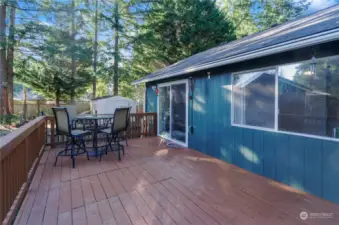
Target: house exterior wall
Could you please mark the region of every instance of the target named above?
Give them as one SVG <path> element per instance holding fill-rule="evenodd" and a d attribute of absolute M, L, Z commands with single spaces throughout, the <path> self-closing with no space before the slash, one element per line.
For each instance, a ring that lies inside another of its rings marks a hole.
<path fill-rule="evenodd" d="M 153 90 L 151 85 L 146 85 L 145 108 L 145 112 L 156 112 L 157 110 L 157 96 L 155 91 Z"/>
<path fill-rule="evenodd" d="M 194 82 L 193 100 L 189 100 L 189 125 L 194 127 L 193 133 L 189 132 L 188 141 L 189 147 L 206 154 L 236 165 L 247 170 L 331 201 L 339 204 L 339 141 L 308 137 L 293 134 L 289 134 L 248 128 L 237 127 L 231 125 L 231 76 L 230 69 L 218 68 L 209 79 L 205 71 L 198 74 L 193 74 Z M 148 83 L 146 106 L 148 112 L 157 112 L 157 95 Z M 279 64 L 282 60 L 278 62 L 273 60 L 272 64 Z M 292 59 L 287 57 L 287 61 Z"/>

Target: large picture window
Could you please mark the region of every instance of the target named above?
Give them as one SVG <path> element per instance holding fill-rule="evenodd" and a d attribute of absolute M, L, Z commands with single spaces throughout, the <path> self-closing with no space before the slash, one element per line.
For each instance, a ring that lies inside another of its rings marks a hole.
<path fill-rule="evenodd" d="M 268 70 L 264 71 L 234 75 L 233 78 L 233 90 L 234 122 L 238 124 L 245 125 L 262 127 L 269 128 L 274 128 L 275 103 L 275 99 L 274 95 L 275 91 L 275 70 Z"/>
<path fill-rule="evenodd" d="M 327 137 L 339 137 L 339 57 L 328 57 L 330 58 L 313 59 L 309 61 L 305 62 L 281 66 L 278 66 L 274 69 L 233 75 L 232 92 L 232 101 L 233 119 L 232 121 L 234 125 L 247 126 L 272 129 L 278 131 L 289 132 Z"/>

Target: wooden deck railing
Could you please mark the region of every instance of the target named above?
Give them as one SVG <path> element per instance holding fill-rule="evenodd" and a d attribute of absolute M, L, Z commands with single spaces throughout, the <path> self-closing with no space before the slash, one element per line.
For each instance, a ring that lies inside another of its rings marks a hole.
<path fill-rule="evenodd" d="M 11 224 L 17 211 L 21 204 L 24 198 L 34 174 L 46 144 L 53 146 L 65 141 L 66 137 L 55 135 L 55 122 L 54 117 L 44 116 L 35 119 L 24 125 L 24 126 L 1 138 L 0 143 L 0 224 L 2 220 L 4 224 Z M 130 124 L 127 131 L 128 138 L 137 138 L 157 135 L 157 113 L 139 113 L 130 115 Z M 89 140 L 92 138 L 89 135 Z"/>
<path fill-rule="evenodd" d="M 38 117 L 11 133 L 1 138 L 0 143 L 0 222 L 3 221 L 3 224 L 11 224 L 12 221 L 23 199 L 31 181 L 43 151 L 45 143 L 45 129 L 46 117 Z"/>
<path fill-rule="evenodd" d="M 144 137 L 157 136 L 157 113 L 134 113 L 130 115 L 130 122 L 129 126 L 127 130 L 127 138 L 139 138 Z M 58 144 L 64 143 L 67 139 L 67 137 L 62 135 L 56 135 L 55 126 L 55 119 L 51 116 L 46 116 L 46 144 L 50 145 L 53 147 Z M 98 134 L 98 138 L 105 138 L 105 134 Z M 85 138 L 88 141 L 90 141 L 92 137 L 90 135 Z"/>

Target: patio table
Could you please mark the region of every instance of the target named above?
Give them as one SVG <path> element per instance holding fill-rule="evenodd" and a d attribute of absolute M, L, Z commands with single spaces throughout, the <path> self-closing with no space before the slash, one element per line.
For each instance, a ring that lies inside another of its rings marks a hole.
<path fill-rule="evenodd" d="M 74 117 L 74 120 L 77 121 L 82 121 L 83 123 L 86 121 L 92 122 L 94 123 L 94 127 L 89 126 L 89 130 L 91 130 L 93 135 L 93 151 L 91 151 L 89 152 L 89 156 L 94 156 L 96 157 L 101 155 L 102 153 L 102 151 L 98 151 L 98 139 L 97 137 L 99 129 L 100 131 L 98 123 L 101 120 L 113 120 L 113 115 L 102 115 L 92 114 L 88 114 L 86 115 L 79 115 Z"/>

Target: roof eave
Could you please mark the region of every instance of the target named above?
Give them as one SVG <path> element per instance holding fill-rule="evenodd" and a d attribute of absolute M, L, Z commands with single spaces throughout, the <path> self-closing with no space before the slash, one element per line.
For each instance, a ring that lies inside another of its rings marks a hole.
<path fill-rule="evenodd" d="M 187 69 L 157 77 L 141 79 L 133 82 L 132 85 L 136 85 L 144 83 L 168 78 L 186 74 L 216 67 L 221 66 L 227 65 L 239 62 L 253 59 L 261 57 L 275 54 L 293 50 L 314 45 L 328 42 L 332 41 L 339 40 L 339 28 L 328 31 L 319 33 L 305 37 L 282 43 L 246 53 L 231 57 L 223 59 L 209 63 L 203 64 L 196 67 L 187 68 Z"/>

